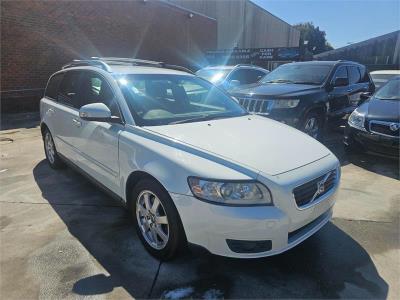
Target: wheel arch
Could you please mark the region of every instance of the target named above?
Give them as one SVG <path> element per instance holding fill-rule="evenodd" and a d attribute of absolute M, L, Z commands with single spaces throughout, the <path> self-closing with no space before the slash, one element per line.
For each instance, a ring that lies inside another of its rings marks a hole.
<path fill-rule="evenodd" d="M 40 124 L 40 128 L 42 136 L 43 138 L 44 136 L 44 134 L 46 130 L 50 131 L 49 128 L 45 122 L 41 122 Z"/>
<path fill-rule="evenodd" d="M 130 204 L 132 200 L 132 191 L 136 184 L 138 184 L 140 180 L 146 179 L 150 179 L 155 181 L 156 182 L 168 193 L 167 189 L 165 187 L 159 180 L 149 173 L 144 171 L 138 170 L 131 173 L 130 173 L 126 181 L 125 188 L 125 198 L 127 206 L 128 207 L 130 207 Z"/>
<path fill-rule="evenodd" d="M 324 126 L 326 122 L 327 106 L 323 104 L 325 103 L 318 103 L 306 109 L 303 114 L 301 120 L 303 122 L 306 116 L 311 113 L 314 112 L 321 114 L 321 118 Z"/>

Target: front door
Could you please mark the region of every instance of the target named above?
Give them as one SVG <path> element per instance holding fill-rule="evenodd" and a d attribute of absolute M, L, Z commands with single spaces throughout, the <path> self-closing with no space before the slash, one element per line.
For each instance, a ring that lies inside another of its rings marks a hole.
<path fill-rule="evenodd" d="M 78 144 L 78 148 L 81 153 L 82 161 L 82 168 L 115 193 L 119 193 L 119 172 L 118 145 L 119 135 L 124 126 L 118 123 L 114 123 L 91 121 L 87 121 L 80 119 L 80 131 Z M 82 83 L 79 95 L 80 104 L 81 106 L 92 103 L 104 103 L 110 109 L 113 116 L 121 117 L 119 108 L 116 102 L 111 88 L 106 79 L 99 73 L 92 71 L 83 71 Z"/>

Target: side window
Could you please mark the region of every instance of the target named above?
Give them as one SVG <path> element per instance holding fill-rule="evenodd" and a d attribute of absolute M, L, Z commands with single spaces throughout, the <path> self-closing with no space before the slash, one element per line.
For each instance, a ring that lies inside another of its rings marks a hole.
<path fill-rule="evenodd" d="M 346 68 L 348 68 L 349 80 L 349 84 L 355 84 L 360 82 L 360 73 L 358 67 L 354 66 L 350 66 Z"/>
<path fill-rule="evenodd" d="M 262 71 L 258 70 L 254 70 L 255 81 L 253 82 L 257 82 L 258 81 L 266 75 L 267 74 Z"/>
<path fill-rule="evenodd" d="M 332 82 L 336 82 L 334 81 L 338 78 L 348 78 L 347 69 L 346 67 L 342 66 L 338 68 L 335 73 L 332 79 Z"/>
<path fill-rule="evenodd" d="M 370 81 L 370 79 L 368 75 L 368 71 L 367 71 L 366 67 L 362 66 L 358 66 L 361 77 L 361 82 L 364 82 L 369 83 Z"/>
<path fill-rule="evenodd" d="M 47 85 L 45 93 L 45 96 L 52 99 L 57 100 L 59 89 L 60 84 L 64 76 L 64 73 L 59 73 L 51 77 Z"/>
<path fill-rule="evenodd" d="M 94 103 L 102 103 L 106 105 L 110 109 L 112 116 L 120 117 L 120 113 L 118 107 L 111 89 L 109 85 L 105 79 L 97 73 L 93 72 L 84 72 L 81 85 L 80 94 L 79 108 L 84 105 Z"/>
<path fill-rule="evenodd" d="M 65 74 L 65 75 L 61 83 L 58 96 L 58 100 L 59 102 L 72 107 L 79 108 L 78 106 L 77 95 L 79 89 L 81 74 L 81 72 L 75 71 L 70 71 Z"/>
<path fill-rule="evenodd" d="M 231 75 L 230 80 L 236 80 L 240 81 L 241 84 L 248 84 L 256 82 L 264 75 L 264 73 L 260 71 L 252 69 L 238 69 Z"/>

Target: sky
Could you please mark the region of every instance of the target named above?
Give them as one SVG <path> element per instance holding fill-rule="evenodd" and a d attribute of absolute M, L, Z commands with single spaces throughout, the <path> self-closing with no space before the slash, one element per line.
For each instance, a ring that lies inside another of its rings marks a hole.
<path fill-rule="evenodd" d="M 359 42 L 377 36 L 398 30 L 400 30 L 400 0 L 251 0 L 271 13 L 292 25 L 297 23 L 311 21 L 322 30 L 326 32 L 326 39 L 335 48 L 345 46 L 351 43 Z"/>

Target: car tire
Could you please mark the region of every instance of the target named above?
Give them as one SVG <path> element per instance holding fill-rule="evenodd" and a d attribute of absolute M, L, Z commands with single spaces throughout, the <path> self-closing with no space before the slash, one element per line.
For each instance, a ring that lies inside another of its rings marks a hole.
<path fill-rule="evenodd" d="M 321 141 L 323 137 L 323 117 L 319 114 L 316 112 L 311 112 L 307 113 L 300 125 L 299 129 L 308 135 L 316 139 L 317 140 Z"/>
<path fill-rule="evenodd" d="M 168 192 L 157 182 L 149 177 L 138 182 L 133 188 L 131 202 L 131 211 L 137 233 L 140 239 L 148 252 L 153 256 L 161 260 L 169 260 L 173 258 L 186 247 L 187 243 L 186 238 L 178 212 Z"/>
<path fill-rule="evenodd" d="M 64 163 L 58 154 L 53 138 L 49 130 L 46 128 L 43 134 L 44 150 L 47 162 L 48 162 L 51 168 L 55 169 L 59 169 L 65 167 Z"/>

